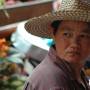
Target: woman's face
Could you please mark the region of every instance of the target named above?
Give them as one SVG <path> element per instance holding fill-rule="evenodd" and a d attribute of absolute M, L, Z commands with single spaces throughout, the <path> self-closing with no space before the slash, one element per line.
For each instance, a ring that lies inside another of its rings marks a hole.
<path fill-rule="evenodd" d="M 55 43 L 57 54 L 59 57 L 71 63 L 81 63 L 89 56 L 90 52 L 90 29 L 87 24 L 88 23 L 83 22 L 67 21 L 62 21 L 55 35 L 53 35 L 53 39 L 55 40 Z"/>

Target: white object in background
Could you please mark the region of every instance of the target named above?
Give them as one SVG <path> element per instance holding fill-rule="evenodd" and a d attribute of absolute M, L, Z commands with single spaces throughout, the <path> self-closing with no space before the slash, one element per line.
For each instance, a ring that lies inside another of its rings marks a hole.
<path fill-rule="evenodd" d="M 12 35 L 11 40 L 12 42 L 13 40 L 13 45 L 21 51 L 25 53 L 27 52 L 29 48 L 33 45 L 39 47 L 40 48 L 48 51 L 49 50 L 49 46 L 47 44 L 44 40 L 44 39 L 41 38 L 30 34 L 25 30 L 24 26 L 26 21 L 24 22 L 20 22 L 22 23 L 18 24 L 16 32 Z"/>
<path fill-rule="evenodd" d="M 61 5 L 60 7 L 62 0 L 55 0 L 53 3 L 53 10 L 55 11 L 59 10 L 57 9 L 61 7 Z"/>

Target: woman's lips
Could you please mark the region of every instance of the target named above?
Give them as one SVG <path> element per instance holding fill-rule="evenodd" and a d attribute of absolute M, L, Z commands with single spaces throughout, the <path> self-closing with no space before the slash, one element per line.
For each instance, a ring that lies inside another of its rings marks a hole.
<path fill-rule="evenodd" d="M 67 52 L 68 54 L 72 55 L 76 55 L 80 56 L 80 52 L 76 51 L 71 51 Z"/>

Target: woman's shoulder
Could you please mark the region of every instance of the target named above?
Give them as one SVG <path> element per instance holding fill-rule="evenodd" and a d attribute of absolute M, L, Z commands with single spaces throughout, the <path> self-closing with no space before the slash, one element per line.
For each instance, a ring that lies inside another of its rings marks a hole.
<path fill-rule="evenodd" d="M 66 82 L 67 84 L 67 81 L 65 73 L 53 63 L 52 62 L 48 60 L 45 60 L 39 64 L 34 70 L 32 74 L 30 76 L 28 80 L 28 83 L 31 85 L 28 87 L 32 86 L 32 88 L 43 88 L 45 89 L 44 90 L 49 90 L 49 88 L 54 87 L 56 88 L 62 86 L 63 88 L 63 84 L 64 86 Z M 43 90 L 44 89 L 40 89 L 41 90 Z M 38 89 L 36 89 L 38 90 L 40 90 Z"/>
<path fill-rule="evenodd" d="M 48 60 L 45 60 L 39 64 L 34 70 L 30 77 L 30 81 L 35 82 L 39 82 L 43 81 L 46 82 L 44 81 L 48 82 L 48 80 L 56 81 L 54 80 L 58 79 L 62 79 L 61 78 L 63 79 L 63 77 L 66 78 L 66 76 L 64 72 L 53 63 L 52 62 Z"/>

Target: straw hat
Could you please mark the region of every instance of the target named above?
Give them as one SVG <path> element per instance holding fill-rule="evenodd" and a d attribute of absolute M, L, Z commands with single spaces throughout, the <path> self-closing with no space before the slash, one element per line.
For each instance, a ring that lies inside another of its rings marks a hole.
<path fill-rule="evenodd" d="M 37 17 L 35 17 L 29 20 L 25 25 L 25 29 L 30 33 L 37 36 L 44 38 L 52 38 L 52 35 L 49 29 L 48 28 L 48 27 L 53 21 L 58 20 L 68 20 L 81 21 L 90 22 L 90 0 L 62 0 L 62 2 L 59 8 L 55 11 L 51 13 L 51 12 L 41 16 Z"/>

